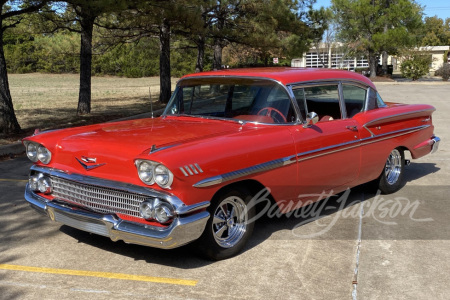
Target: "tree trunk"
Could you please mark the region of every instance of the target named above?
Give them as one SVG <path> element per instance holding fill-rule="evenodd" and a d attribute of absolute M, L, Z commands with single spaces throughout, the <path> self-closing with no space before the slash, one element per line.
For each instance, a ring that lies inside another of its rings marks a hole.
<path fill-rule="evenodd" d="M 219 31 L 215 34 L 217 35 L 214 40 L 214 49 L 213 68 L 214 70 L 218 70 L 222 69 L 222 55 L 224 44 L 224 40 L 222 36 L 222 31 L 225 25 L 225 17 L 222 12 L 220 8 L 220 1 L 219 3 L 219 17 L 217 23 L 217 31 Z"/>
<path fill-rule="evenodd" d="M 205 40 L 204 36 L 200 35 L 199 34 L 197 41 L 197 51 L 198 51 L 197 55 L 197 59 L 195 71 L 196 73 L 201 72 L 203 71 L 204 65 L 204 60 L 205 44 Z"/>
<path fill-rule="evenodd" d="M 388 73 L 388 53 L 385 51 L 383 51 L 382 54 L 382 72 L 385 77 Z"/>
<path fill-rule="evenodd" d="M 222 55 L 223 49 L 222 44 L 219 38 L 216 38 L 215 41 L 214 48 L 214 52 L 213 69 L 216 70 L 220 70 L 222 67 Z"/>
<path fill-rule="evenodd" d="M 0 136 L 6 136 L 13 133 L 19 133 L 21 129 L 16 117 L 10 93 L 8 78 L 7 73 L 7 68 L 4 54 L 3 43 L 3 31 L 4 30 L 0 29 Z M 0 16 L 0 24 L 2 24 L 2 20 Z"/>
<path fill-rule="evenodd" d="M 378 64 L 378 58 L 374 51 L 373 50 L 369 50 L 369 62 L 370 78 L 374 78 L 376 77 L 376 73 Z"/>
<path fill-rule="evenodd" d="M 160 47 L 160 94 L 159 101 L 162 103 L 168 103 L 171 96 L 171 83 L 170 60 L 170 25 L 167 19 L 164 19 L 159 29 Z"/>
<path fill-rule="evenodd" d="M 92 43 L 93 29 L 94 23 L 96 16 L 91 16 L 86 10 L 82 8 L 80 17 L 81 21 L 81 40 L 80 63 L 80 82 L 79 97 L 77 113 L 78 115 L 89 114 L 91 111 L 91 79 L 92 57 Z"/>

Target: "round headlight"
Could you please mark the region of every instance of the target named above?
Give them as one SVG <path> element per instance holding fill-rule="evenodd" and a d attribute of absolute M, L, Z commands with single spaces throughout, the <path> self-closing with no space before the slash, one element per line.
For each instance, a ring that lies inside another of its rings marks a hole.
<path fill-rule="evenodd" d="M 51 194 L 53 190 L 52 183 L 50 179 L 50 178 L 43 176 L 38 181 L 38 190 L 42 193 L 47 194 Z"/>
<path fill-rule="evenodd" d="M 143 161 L 139 163 L 138 168 L 138 174 L 141 180 L 145 183 L 150 185 L 154 183 L 154 177 L 153 172 L 154 168 L 152 164 L 148 162 L 144 161 Z"/>
<path fill-rule="evenodd" d="M 155 207 L 155 217 L 157 221 L 161 223 L 165 223 L 169 221 L 173 216 L 173 212 L 172 208 L 169 204 L 164 202 L 159 202 Z"/>
<path fill-rule="evenodd" d="M 37 154 L 38 149 L 38 145 L 34 143 L 30 142 L 29 141 L 26 145 L 26 153 L 28 158 L 33 162 L 37 162 L 38 160 L 38 152 Z"/>
<path fill-rule="evenodd" d="M 51 153 L 48 149 L 41 145 L 40 144 L 37 150 L 37 156 L 38 160 L 42 162 L 43 164 L 47 164 L 50 162 L 51 158 Z"/>
<path fill-rule="evenodd" d="M 155 181 L 160 187 L 165 188 L 169 188 L 173 181 L 173 175 L 168 168 L 163 165 L 160 164 L 155 167 L 154 175 Z"/>
<path fill-rule="evenodd" d="M 146 200 L 140 204 L 139 209 L 141 216 L 145 219 L 153 219 L 154 217 L 154 205 L 153 201 L 149 200 Z"/>
<path fill-rule="evenodd" d="M 43 174 L 39 173 L 31 176 L 30 175 L 29 181 L 29 185 L 31 190 L 36 192 L 39 191 L 39 187 L 38 182 L 40 177 Z"/>

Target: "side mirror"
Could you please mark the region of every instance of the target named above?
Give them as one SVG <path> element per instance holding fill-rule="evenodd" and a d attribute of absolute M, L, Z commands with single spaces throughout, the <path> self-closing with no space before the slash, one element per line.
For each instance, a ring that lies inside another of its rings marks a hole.
<path fill-rule="evenodd" d="M 319 121 L 319 116 L 314 112 L 309 112 L 306 117 L 306 124 L 303 125 L 304 129 L 305 128 L 309 127 L 315 124 Z"/>

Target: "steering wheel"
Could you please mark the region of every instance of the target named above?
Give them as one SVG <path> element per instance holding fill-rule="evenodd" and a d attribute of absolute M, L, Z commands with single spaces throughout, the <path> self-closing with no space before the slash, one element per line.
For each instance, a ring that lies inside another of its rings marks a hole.
<path fill-rule="evenodd" d="M 285 124 L 287 121 L 286 117 L 277 109 L 272 107 L 265 107 L 263 108 L 257 112 L 257 115 L 266 116 L 268 116 L 272 118 L 273 120 L 278 122 L 279 123 L 283 123 L 281 122 L 280 122 L 280 118 L 278 118 L 274 117 L 276 116 L 281 117 L 282 121 L 284 121 Z M 272 112 L 275 112 L 275 115 L 273 118 L 272 116 Z"/>

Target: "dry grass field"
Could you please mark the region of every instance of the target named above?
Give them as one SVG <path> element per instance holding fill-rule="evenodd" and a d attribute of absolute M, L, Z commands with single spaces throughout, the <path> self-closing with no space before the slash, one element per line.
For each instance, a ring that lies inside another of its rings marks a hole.
<path fill-rule="evenodd" d="M 0 140 L 0 144 L 8 144 L 32 133 L 37 128 L 44 130 L 69 127 L 92 124 L 143 113 L 150 111 L 149 87 L 150 87 L 154 111 L 162 106 L 157 103 L 159 96 L 159 77 L 144 78 L 92 77 L 92 90 L 91 115 L 77 116 L 76 113 L 78 101 L 79 75 L 75 74 L 44 74 L 34 73 L 32 74 L 9 74 L 9 81 L 14 107 L 19 123 L 24 131 L 24 134 L 6 139 Z M 177 79 L 172 79 L 172 87 L 174 88 Z"/>

